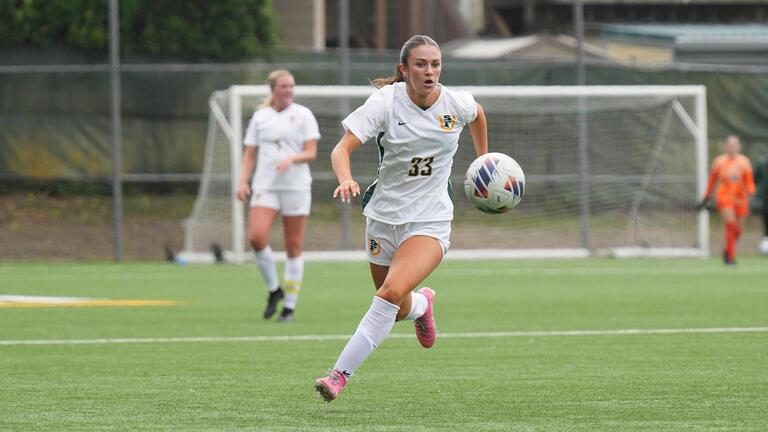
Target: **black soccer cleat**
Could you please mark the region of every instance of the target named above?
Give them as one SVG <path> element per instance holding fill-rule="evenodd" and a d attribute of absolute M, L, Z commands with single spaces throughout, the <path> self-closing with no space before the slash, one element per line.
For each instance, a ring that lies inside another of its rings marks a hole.
<path fill-rule="evenodd" d="M 269 293 L 267 305 L 263 313 L 264 319 L 269 319 L 275 314 L 277 310 L 277 306 L 279 301 L 284 298 L 284 292 L 280 286 L 278 289 Z"/>
<path fill-rule="evenodd" d="M 726 251 L 724 251 L 723 254 L 723 261 L 725 265 L 734 266 L 736 265 L 736 260 L 729 257 Z"/>
<path fill-rule="evenodd" d="M 172 263 L 176 262 L 176 256 L 173 250 L 170 245 L 166 244 L 164 246 L 164 250 L 165 260 L 168 262 Z"/>
<path fill-rule="evenodd" d="M 211 246 L 211 251 L 213 255 L 215 263 L 222 263 L 225 261 L 224 256 L 224 252 L 221 246 L 217 243 L 212 243 Z"/>
<path fill-rule="evenodd" d="M 293 309 L 288 308 L 284 307 L 280 315 L 278 316 L 277 321 L 282 322 L 294 321 L 294 313 Z"/>

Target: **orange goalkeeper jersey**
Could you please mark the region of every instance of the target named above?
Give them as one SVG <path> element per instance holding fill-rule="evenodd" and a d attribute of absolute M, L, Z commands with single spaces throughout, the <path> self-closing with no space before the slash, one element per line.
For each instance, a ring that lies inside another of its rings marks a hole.
<path fill-rule="evenodd" d="M 750 160 L 746 156 L 739 154 L 732 156 L 725 154 L 714 159 L 711 170 L 706 192 L 706 197 L 710 195 L 716 184 L 718 185 L 716 197 L 716 202 L 734 202 L 747 200 L 747 196 L 755 193 L 755 187 Z"/>

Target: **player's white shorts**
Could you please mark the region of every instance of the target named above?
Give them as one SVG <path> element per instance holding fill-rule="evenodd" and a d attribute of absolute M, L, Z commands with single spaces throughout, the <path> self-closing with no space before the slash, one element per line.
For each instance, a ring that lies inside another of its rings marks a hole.
<path fill-rule="evenodd" d="M 265 207 L 275 209 L 283 216 L 306 216 L 310 214 L 312 196 L 311 191 L 291 190 L 279 190 L 263 191 L 253 191 L 250 202 L 250 207 Z"/>
<path fill-rule="evenodd" d="M 440 245 L 444 256 L 450 245 L 451 221 L 425 222 L 414 222 L 397 225 L 393 225 L 367 218 L 366 227 L 366 246 L 369 263 L 385 266 L 389 266 L 396 250 L 406 239 L 417 235 L 421 235 L 435 238 Z"/>

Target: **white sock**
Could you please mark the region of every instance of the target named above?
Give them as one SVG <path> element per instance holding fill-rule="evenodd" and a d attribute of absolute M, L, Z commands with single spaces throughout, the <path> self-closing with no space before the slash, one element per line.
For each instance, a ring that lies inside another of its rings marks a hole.
<path fill-rule="evenodd" d="M 419 318 L 426 312 L 428 305 L 428 301 L 426 297 L 422 294 L 418 292 L 411 292 L 411 309 L 408 315 L 403 320 L 414 320 Z"/>
<path fill-rule="evenodd" d="M 355 371 L 365 360 L 384 340 L 389 334 L 394 325 L 399 307 L 375 296 L 370 308 L 361 321 L 355 332 L 346 345 L 333 368 L 348 377 L 352 375 Z"/>
<path fill-rule="evenodd" d="M 255 251 L 255 261 L 261 272 L 263 278 L 269 291 L 272 292 L 276 291 L 279 287 L 279 281 L 271 247 L 269 245 L 259 251 Z"/>
<path fill-rule="evenodd" d="M 302 256 L 291 258 L 287 258 L 287 259 L 284 271 L 284 285 L 283 287 L 285 292 L 284 303 L 285 307 L 291 309 L 295 309 L 299 294 L 300 293 L 304 270 L 304 261 Z"/>

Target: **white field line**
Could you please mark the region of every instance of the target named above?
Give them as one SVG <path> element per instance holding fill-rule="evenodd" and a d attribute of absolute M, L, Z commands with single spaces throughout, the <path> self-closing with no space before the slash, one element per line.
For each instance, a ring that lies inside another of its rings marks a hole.
<path fill-rule="evenodd" d="M 217 343 L 248 342 L 323 341 L 346 340 L 352 335 L 295 335 L 293 336 L 281 336 L 197 337 L 132 338 L 88 339 L 53 340 L 0 340 L 0 346 L 37 345 L 94 345 L 117 344 L 162 343 L 198 343 L 202 342 Z M 768 327 L 731 327 L 728 328 L 644 329 L 588 330 L 538 331 L 482 332 L 450 333 L 439 333 L 439 338 L 501 338 L 524 337 L 540 337 L 599 336 L 654 335 L 705 334 L 742 333 L 768 333 Z M 410 333 L 394 333 L 388 337 L 400 339 L 415 337 Z"/>
<path fill-rule="evenodd" d="M 704 266 L 691 266 L 683 265 L 672 267 L 649 266 L 645 267 L 622 267 L 590 266 L 585 260 L 584 265 L 576 267 L 560 267 L 556 263 L 545 265 L 531 265 L 527 263 L 510 263 L 507 267 L 480 268 L 453 268 L 447 265 L 437 269 L 435 274 L 441 276 L 526 275 L 617 275 L 621 276 L 636 275 L 696 275 L 707 274 L 732 276 L 750 274 L 768 274 L 768 266 L 742 267 L 737 269 L 725 268 L 721 265 Z M 49 271 L 44 273 L 32 274 L 4 270 L 0 266 L 0 275 L 9 284 L 15 283 L 20 285 L 32 281 L 60 281 L 64 279 L 80 280 L 83 276 L 84 272 Z M 182 278 L 199 278 L 200 273 L 195 271 L 166 273 L 160 272 L 129 272 L 116 271 L 105 273 L 103 276 L 121 280 L 146 280 L 148 276 L 155 280 L 178 280 Z M 218 280 L 241 280 L 244 276 L 239 272 L 225 273 L 217 275 Z"/>
<path fill-rule="evenodd" d="M 490 276 L 513 275 L 545 275 L 549 276 L 570 275 L 599 275 L 604 276 L 653 275 L 683 275 L 720 274 L 733 277 L 734 273 L 722 267 L 711 267 L 707 268 L 695 267 L 660 268 L 656 267 L 640 268 L 615 268 L 595 267 L 559 268 L 555 266 L 545 267 L 515 267 L 511 265 L 506 268 L 476 268 L 472 269 L 438 268 L 434 273 L 441 276 Z M 768 274 L 768 265 L 764 268 L 739 268 L 739 275 L 750 274 Z"/>
<path fill-rule="evenodd" d="M 0 304 L 8 303 L 13 304 L 21 303 L 26 304 L 65 304 L 79 302 L 101 300 L 106 300 L 88 297 L 65 297 L 43 296 L 17 295 L 0 295 Z"/>

